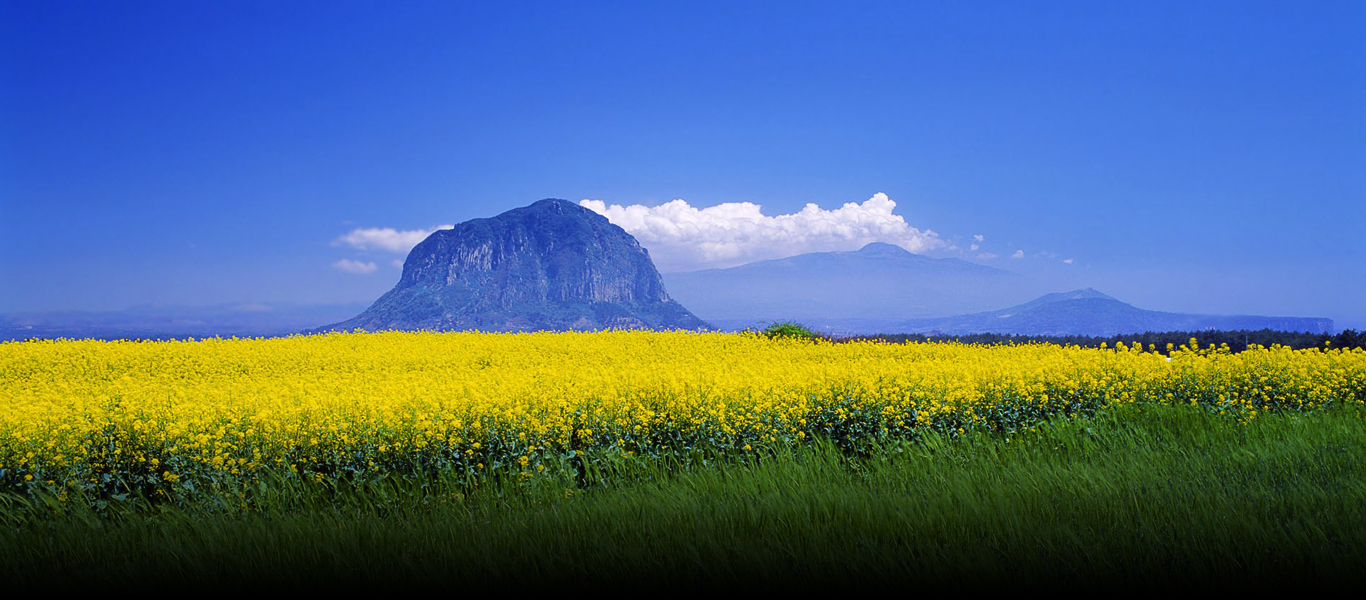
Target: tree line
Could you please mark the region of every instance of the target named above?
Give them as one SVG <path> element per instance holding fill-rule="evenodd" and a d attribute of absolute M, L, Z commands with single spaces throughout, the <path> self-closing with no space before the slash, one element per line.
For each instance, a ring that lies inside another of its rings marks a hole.
<path fill-rule="evenodd" d="M 961 335 L 907 334 L 884 334 L 836 338 L 835 341 L 844 341 L 874 339 L 897 343 L 935 341 L 952 341 L 981 344 L 1001 344 L 1048 343 L 1092 348 L 1113 347 L 1119 342 L 1130 345 L 1138 341 L 1145 349 L 1154 348 L 1165 355 L 1169 343 L 1174 349 L 1187 345 L 1193 337 L 1202 347 L 1227 345 L 1232 352 L 1241 352 L 1253 345 L 1265 347 L 1280 345 L 1296 349 L 1317 348 L 1323 349 L 1344 348 L 1366 348 L 1366 333 L 1350 329 L 1334 334 L 1275 331 L 1264 329 L 1257 331 L 1242 330 L 1232 331 L 1207 330 L 1197 331 L 1151 332 L 1104 337 L 1074 335 L 1062 336 L 1020 335 L 989 333 Z"/>

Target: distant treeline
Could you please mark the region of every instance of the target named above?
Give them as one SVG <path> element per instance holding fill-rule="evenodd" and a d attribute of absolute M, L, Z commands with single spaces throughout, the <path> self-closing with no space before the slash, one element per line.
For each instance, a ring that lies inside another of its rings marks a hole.
<path fill-rule="evenodd" d="M 1158 352 L 1166 353 L 1167 343 L 1178 349 L 1194 338 L 1202 347 L 1227 345 L 1232 352 L 1241 352 L 1251 345 L 1269 346 L 1278 345 L 1299 349 L 1312 348 L 1366 348 L 1366 333 L 1348 329 L 1335 335 L 1277 331 L 1265 329 L 1258 331 L 1220 331 L 1216 330 L 1198 331 L 1153 332 L 1105 337 L 1079 336 L 1039 336 L 984 333 L 965 335 L 891 334 L 837 338 L 836 341 L 863 339 L 876 339 L 897 343 L 952 340 L 964 343 L 999 344 L 1038 342 L 1096 348 L 1102 346 L 1113 347 L 1121 340 L 1126 346 L 1138 341 L 1146 349 L 1155 346 Z"/>

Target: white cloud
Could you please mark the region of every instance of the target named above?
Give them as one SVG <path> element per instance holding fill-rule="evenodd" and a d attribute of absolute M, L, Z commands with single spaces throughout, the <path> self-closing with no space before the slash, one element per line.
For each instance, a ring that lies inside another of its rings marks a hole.
<path fill-rule="evenodd" d="M 406 253 L 432 233 L 438 230 L 454 228 L 452 225 L 441 225 L 430 229 L 408 230 L 398 230 L 391 228 L 357 228 L 335 239 L 332 245 L 345 245 L 361 250 L 377 250 L 395 253 Z"/>
<path fill-rule="evenodd" d="M 973 238 L 976 242 L 980 243 L 984 242 L 984 235 L 980 234 L 977 234 L 973 236 Z"/>
<path fill-rule="evenodd" d="M 854 250 L 874 241 L 893 243 L 913 252 L 923 252 L 947 246 L 933 230 L 911 227 L 901 215 L 893 214 L 897 204 L 881 192 L 862 203 L 847 203 L 839 208 L 826 210 L 811 202 L 797 213 L 765 216 L 760 205 L 748 202 L 726 203 L 704 208 L 694 207 L 684 200 L 676 200 L 652 207 L 641 205 L 609 205 L 599 200 L 582 200 L 579 204 L 601 214 L 633 235 L 648 249 L 657 265 L 665 271 L 732 266 L 758 260 L 783 257 L 806 252 Z"/>
<path fill-rule="evenodd" d="M 971 244 L 969 250 L 973 252 L 977 251 L 980 247 L 979 244 Z"/>
<path fill-rule="evenodd" d="M 1070 265 L 1074 264 L 1074 259 L 1072 258 L 1068 258 L 1061 261 L 1065 264 Z"/>
<path fill-rule="evenodd" d="M 1025 256 L 1023 251 L 1022 250 L 1018 250 L 1010 257 L 1013 259 L 1021 259 Z"/>
<path fill-rule="evenodd" d="M 348 273 L 361 274 L 369 274 L 375 272 L 378 268 L 375 263 L 345 259 L 341 259 L 331 264 L 334 268 Z"/>

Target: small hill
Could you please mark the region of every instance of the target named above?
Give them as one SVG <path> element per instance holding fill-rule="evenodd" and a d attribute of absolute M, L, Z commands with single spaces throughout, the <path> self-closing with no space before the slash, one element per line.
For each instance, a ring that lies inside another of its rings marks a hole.
<path fill-rule="evenodd" d="M 648 254 L 631 235 L 602 216 L 566 200 L 548 199 L 489 218 L 475 219 L 432 234 L 409 252 L 398 284 L 357 317 L 316 330 L 409 330 L 556 331 L 616 328 L 700 330 L 708 325 L 670 297 Z"/>
<path fill-rule="evenodd" d="M 1171 313 L 1140 309 L 1092 289 L 1049 294 L 1023 304 L 1002 310 L 940 318 L 908 320 L 900 328 L 900 332 L 915 333 L 937 332 L 947 334 L 995 333 L 1021 335 L 1066 335 L 1107 336 L 1147 332 L 1217 330 L 1263 330 L 1318 333 L 1333 333 L 1333 320 L 1324 318 L 1206 315 Z"/>

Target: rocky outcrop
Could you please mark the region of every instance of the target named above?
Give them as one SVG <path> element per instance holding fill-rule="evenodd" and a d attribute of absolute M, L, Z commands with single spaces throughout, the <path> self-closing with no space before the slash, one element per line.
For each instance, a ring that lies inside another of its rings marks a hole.
<path fill-rule="evenodd" d="M 647 251 L 627 232 L 596 213 L 564 200 L 548 199 L 489 218 L 470 220 L 451 229 L 435 232 L 409 252 L 399 283 L 356 318 L 322 328 L 318 331 L 364 329 L 368 331 L 399 329 L 504 331 L 630 329 L 703 329 L 706 324 L 669 297 Z"/>

